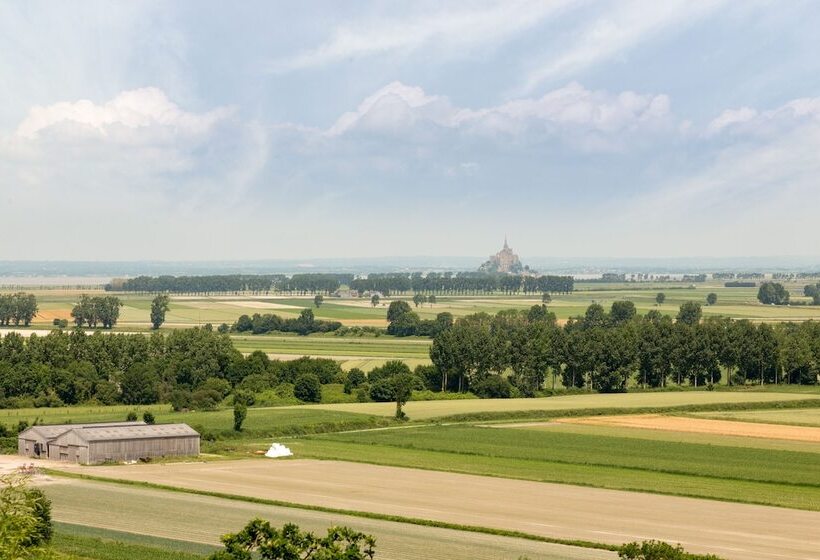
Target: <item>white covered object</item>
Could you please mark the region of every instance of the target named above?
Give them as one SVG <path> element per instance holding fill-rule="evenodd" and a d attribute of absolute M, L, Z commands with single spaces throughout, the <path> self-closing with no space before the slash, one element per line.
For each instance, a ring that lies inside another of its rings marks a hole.
<path fill-rule="evenodd" d="M 273 458 L 285 457 L 293 455 L 292 451 L 287 447 L 281 444 L 277 443 L 273 443 L 270 448 L 265 454 L 266 457 Z"/>

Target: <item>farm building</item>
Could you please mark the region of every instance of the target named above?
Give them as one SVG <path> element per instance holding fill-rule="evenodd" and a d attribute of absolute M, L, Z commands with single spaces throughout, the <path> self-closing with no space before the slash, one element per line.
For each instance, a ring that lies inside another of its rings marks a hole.
<path fill-rule="evenodd" d="M 162 425 L 148 425 L 82 428 L 71 430 L 62 434 L 48 444 L 49 457 L 55 460 L 77 462 L 83 464 L 98 464 L 106 462 L 132 461 L 149 458 L 175 456 L 195 456 L 199 454 L 200 444 L 200 434 L 186 424 L 166 424 Z"/>
<path fill-rule="evenodd" d="M 18 454 L 29 457 L 38 458 L 49 458 L 48 451 L 48 444 L 59 436 L 73 429 L 83 428 L 133 426 L 140 425 L 145 425 L 144 422 L 138 421 L 128 422 L 118 422 L 75 424 L 45 425 L 38 425 L 32 426 L 21 432 L 18 436 Z"/>

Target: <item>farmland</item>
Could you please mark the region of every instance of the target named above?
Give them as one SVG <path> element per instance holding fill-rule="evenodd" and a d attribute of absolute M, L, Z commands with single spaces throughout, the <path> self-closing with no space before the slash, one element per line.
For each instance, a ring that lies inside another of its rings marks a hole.
<path fill-rule="evenodd" d="M 517 557 L 523 554 L 532 559 L 547 560 L 582 560 L 615 559 L 614 553 L 489 534 L 472 533 L 468 535 L 452 529 L 420 526 L 296 508 L 291 508 L 151 489 L 84 481 L 60 480 L 45 487 L 47 494 L 53 501 L 55 519 L 81 526 L 102 529 L 101 535 L 113 533 L 117 538 L 140 542 L 140 535 L 159 537 L 164 548 L 184 548 L 200 550 L 206 545 L 216 545 L 221 534 L 238 530 L 251 518 L 259 516 L 279 525 L 290 522 L 318 533 L 335 524 L 348 525 L 377 536 L 378 557 L 389 560 L 410 560 L 428 558 L 429 547 L 434 545 L 441 556 L 458 560 L 478 559 L 489 560 L 501 557 Z M 72 533 L 89 531 L 72 529 Z M 109 515 L 113 511 L 119 512 L 116 516 Z"/>
<path fill-rule="evenodd" d="M 727 558 L 763 559 L 779 552 L 792 558 L 809 559 L 818 545 L 816 535 L 807 534 L 803 528 L 815 524 L 819 516 L 816 512 L 634 493 L 457 474 L 328 461 L 292 460 L 280 461 L 248 460 L 216 463 L 149 465 L 93 468 L 94 477 L 158 483 L 208 495 L 194 497 L 202 507 L 188 507 L 183 519 L 169 527 L 163 520 L 166 513 L 134 514 L 141 524 L 151 524 L 150 533 L 177 539 L 170 531 L 186 530 L 189 521 L 196 524 L 189 534 L 204 538 L 212 523 L 222 523 L 230 514 L 211 500 L 230 494 L 248 518 L 262 506 L 278 506 L 269 499 L 335 510 L 331 518 L 313 510 L 306 515 L 297 508 L 288 509 L 287 517 L 312 528 L 319 518 L 327 525 L 330 518 L 374 533 L 379 530 L 363 518 L 343 517 L 345 511 L 365 512 L 376 516 L 391 515 L 443 523 L 456 523 L 495 530 L 518 531 L 538 537 L 559 538 L 614 544 L 648 535 L 685 544 L 689 549 L 719 553 Z M 76 497 L 70 514 L 91 523 L 108 525 L 118 523 L 103 511 L 120 511 L 148 502 L 155 489 L 129 486 L 121 491 L 130 497 L 124 498 L 115 486 L 98 500 L 110 506 L 102 510 Z M 394 525 L 404 538 L 415 537 L 419 528 L 428 545 L 439 542 L 429 528 Z M 86 496 L 83 480 L 46 488 L 52 492 L 76 491 L 76 495 Z M 178 501 L 190 502 L 191 496 L 184 492 L 164 497 L 162 502 L 172 514 Z M 479 542 L 477 533 L 461 534 L 461 545 Z M 407 555 L 384 554 L 389 558 L 414 558 L 416 548 L 408 546 Z M 210 522 L 196 522 L 201 511 L 206 511 Z M 704 526 L 701 519 L 720 520 Z M 564 558 L 578 557 L 566 549 Z M 281 519 L 274 511 L 269 514 L 275 521 Z M 513 553 L 492 555 L 513 558 Z M 72 484 L 82 485 L 80 489 L 70 490 Z M 368 481 L 364 492 L 362 480 Z"/>

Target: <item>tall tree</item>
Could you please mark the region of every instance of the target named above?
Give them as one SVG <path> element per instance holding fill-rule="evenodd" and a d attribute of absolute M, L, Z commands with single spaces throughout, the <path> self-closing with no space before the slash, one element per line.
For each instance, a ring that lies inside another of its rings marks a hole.
<path fill-rule="evenodd" d="M 314 304 L 317 309 L 321 306 L 324 300 L 324 296 L 320 294 L 316 294 L 314 297 Z"/>
<path fill-rule="evenodd" d="M 706 300 L 707 304 L 711 306 L 716 304 L 718 300 L 718 297 L 716 293 L 712 292 L 707 295 Z"/>
<path fill-rule="evenodd" d="M 688 301 L 681 304 L 677 318 L 677 322 L 687 325 L 694 325 L 700 322 L 702 314 L 701 304 L 693 301 Z"/>
<path fill-rule="evenodd" d="M 374 307 L 378 306 L 380 301 L 380 298 L 378 294 L 373 294 L 370 301 L 371 301 L 371 305 Z"/>
<path fill-rule="evenodd" d="M 661 305 L 665 302 L 666 296 L 663 292 L 658 292 L 660 293 L 657 293 L 655 298 L 656 302 L 657 305 Z"/>
<path fill-rule="evenodd" d="M 158 329 L 165 322 L 166 314 L 169 309 L 170 299 L 168 295 L 164 294 L 160 294 L 155 297 L 152 302 L 151 307 L 150 317 L 153 329 Z"/>

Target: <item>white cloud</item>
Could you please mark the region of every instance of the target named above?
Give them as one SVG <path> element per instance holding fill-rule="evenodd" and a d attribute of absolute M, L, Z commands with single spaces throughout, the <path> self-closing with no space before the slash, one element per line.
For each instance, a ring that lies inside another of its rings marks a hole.
<path fill-rule="evenodd" d="M 589 19 L 580 27 L 572 30 L 566 48 L 551 48 L 549 53 L 530 69 L 520 89 L 523 93 L 532 91 L 545 81 L 573 76 L 597 64 L 623 56 L 626 52 L 645 41 L 669 34 L 673 29 L 686 26 L 710 14 L 723 4 L 725 0 L 702 0 L 695 2 L 684 0 L 666 0 L 653 2 L 644 0 L 617 0 L 609 3 L 607 8 L 601 16 Z"/>
<path fill-rule="evenodd" d="M 234 110 L 227 107 L 220 108 L 201 114 L 186 112 L 169 100 L 163 91 L 152 87 L 121 92 L 112 100 L 100 105 L 88 100 L 81 100 L 73 102 L 59 102 L 52 105 L 32 107 L 26 117 L 17 128 L 16 134 L 27 139 L 33 139 L 45 132 L 56 127 L 75 127 L 81 130 L 95 132 L 102 136 L 116 136 L 117 128 L 122 127 L 129 129 L 143 129 L 151 127 L 162 127 L 171 131 L 176 135 L 196 135 L 205 133 L 218 122 L 230 116 Z"/>
<path fill-rule="evenodd" d="M 724 111 L 717 117 L 711 121 L 707 127 L 707 134 L 714 134 L 718 133 L 727 127 L 735 124 L 748 122 L 758 115 L 757 111 L 748 107 L 743 107 L 739 109 L 729 109 Z"/>
<path fill-rule="evenodd" d="M 525 138 L 530 135 L 579 137 L 590 134 L 602 137 L 643 129 L 649 131 L 663 127 L 670 118 L 670 101 L 666 95 L 642 94 L 628 91 L 616 94 L 600 91 L 591 91 L 576 82 L 549 92 L 539 98 L 524 98 L 485 108 L 474 109 L 454 107 L 446 97 L 427 94 L 423 89 L 393 82 L 366 98 L 355 111 L 343 114 L 326 132 L 326 136 L 338 136 L 354 131 L 366 131 L 411 136 L 418 127 L 432 126 L 478 136 L 496 136 Z M 430 135 L 424 135 L 423 140 L 430 140 Z"/>
<path fill-rule="evenodd" d="M 816 247 L 805 244 L 814 237 L 815 205 L 811 203 L 820 195 L 817 179 L 820 171 L 820 102 L 816 99 L 797 99 L 773 110 L 762 112 L 749 108 L 722 112 L 707 128 L 707 134 L 732 134 L 730 143 L 711 154 L 710 161 L 684 177 L 656 187 L 652 193 L 629 201 L 629 209 L 625 211 L 623 229 L 640 222 L 644 233 L 648 227 L 657 232 L 658 240 L 664 239 L 672 253 L 686 254 L 688 246 L 708 247 L 711 254 L 805 254 L 816 252 Z M 745 135 L 740 143 L 737 135 Z"/>
<path fill-rule="evenodd" d="M 479 45 L 501 43 L 521 32 L 531 28 L 558 12 L 571 2 L 567 0 L 494 0 L 477 2 L 458 2 L 455 9 L 435 4 L 437 11 L 431 14 L 422 6 L 423 13 L 402 14 L 389 18 L 360 18 L 357 22 L 338 26 L 330 38 L 319 46 L 291 57 L 279 59 L 271 64 L 271 70 L 279 72 L 320 66 L 349 59 L 385 54 L 408 53 L 435 44 L 440 55 L 452 55 L 461 50 Z"/>
<path fill-rule="evenodd" d="M 800 125 L 813 122 L 820 123 L 820 97 L 813 98 L 801 98 L 790 101 L 781 106 L 771 110 L 760 112 L 754 109 L 746 107 L 724 111 L 717 117 L 711 121 L 707 127 L 707 134 L 713 135 L 723 132 L 761 136 L 765 135 L 770 136 L 776 135 Z"/>

